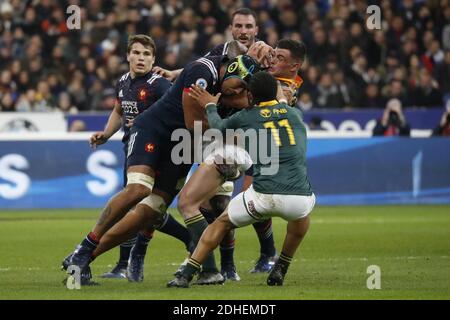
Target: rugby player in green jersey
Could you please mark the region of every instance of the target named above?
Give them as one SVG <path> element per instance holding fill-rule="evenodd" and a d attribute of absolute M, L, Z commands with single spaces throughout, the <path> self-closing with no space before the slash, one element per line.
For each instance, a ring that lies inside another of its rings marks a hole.
<path fill-rule="evenodd" d="M 210 127 L 224 131 L 228 129 L 243 129 L 245 133 L 249 130 L 269 133 L 272 138 L 268 140 L 272 150 L 276 146 L 278 156 L 271 159 L 271 163 L 263 165 L 258 159 L 254 161 L 253 184 L 249 189 L 233 198 L 228 207 L 220 217 L 207 227 L 188 263 L 180 275 L 168 283 L 168 287 L 188 287 L 193 276 L 199 269 L 207 254 L 216 248 L 225 234 L 235 228 L 246 226 L 255 222 L 275 217 L 279 217 L 288 221 L 287 232 L 279 258 L 269 275 L 267 281 L 268 286 L 282 285 L 290 263 L 300 243 L 305 236 L 309 226 L 309 215 L 315 204 L 315 196 L 312 190 L 307 176 L 306 163 L 306 130 L 300 111 L 276 100 L 278 87 L 276 79 L 268 73 L 262 71 L 255 74 L 250 81 L 249 86 L 248 98 L 252 107 L 243 110 L 226 119 L 221 119 L 217 112 L 217 104 L 220 94 L 213 96 L 198 86 L 193 86 L 190 95 L 201 104 L 205 106 Z M 262 147 L 267 140 L 267 135 L 257 135 L 257 141 L 252 142 Z M 278 171 L 274 174 L 267 174 L 265 169 L 274 163 L 278 165 Z"/>

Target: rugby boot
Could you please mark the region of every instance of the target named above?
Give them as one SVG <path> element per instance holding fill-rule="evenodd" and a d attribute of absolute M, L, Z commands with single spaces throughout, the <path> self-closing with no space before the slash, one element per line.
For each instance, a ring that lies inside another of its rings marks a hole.
<path fill-rule="evenodd" d="M 178 276 L 182 275 L 182 273 L 186 266 L 189 260 L 189 255 L 188 258 L 187 258 L 182 262 L 177 270 L 174 274 L 174 276 Z"/>
<path fill-rule="evenodd" d="M 109 272 L 107 272 L 101 275 L 101 278 L 116 279 L 126 279 L 126 272 L 128 263 L 125 261 L 119 261 L 113 269 Z"/>
<path fill-rule="evenodd" d="M 284 278 L 287 272 L 287 268 L 284 264 L 276 263 L 269 274 L 268 278 L 267 279 L 267 284 L 270 286 L 282 286 L 284 281 Z"/>
<path fill-rule="evenodd" d="M 225 280 L 238 281 L 242 280 L 241 279 L 239 275 L 237 273 L 236 268 L 234 264 L 227 264 L 222 266 L 221 273 Z"/>
<path fill-rule="evenodd" d="M 225 281 L 225 279 L 220 272 L 217 271 L 213 272 L 201 271 L 198 276 L 197 281 L 193 284 L 200 285 L 210 285 L 223 284 Z"/>
<path fill-rule="evenodd" d="M 276 255 L 271 257 L 264 254 L 261 254 L 254 267 L 250 272 L 251 273 L 265 273 L 270 271 L 273 267 L 278 258 Z"/>
<path fill-rule="evenodd" d="M 189 288 L 189 283 L 190 281 L 185 277 L 181 275 L 177 276 L 174 279 L 167 283 L 167 287 L 172 287 L 185 288 Z"/>
<path fill-rule="evenodd" d="M 133 246 L 132 250 L 131 250 L 127 268 L 126 271 L 126 276 L 129 282 L 142 282 L 144 278 L 144 270 L 145 254 L 138 254 L 136 249 L 135 251 L 136 246 Z"/>

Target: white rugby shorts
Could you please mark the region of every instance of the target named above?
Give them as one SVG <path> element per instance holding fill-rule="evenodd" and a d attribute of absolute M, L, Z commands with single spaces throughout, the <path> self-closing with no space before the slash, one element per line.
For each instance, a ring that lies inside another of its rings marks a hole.
<path fill-rule="evenodd" d="M 228 207 L 228 213 L 230 221 L 237 227 L 242 227 L 253 223 L 259 221 L 268 219 L 272 217 L 279 217 L 287 221 L 291 221 L 303 218 L 310 214 L 314 207 L 316 200 L 314 193 L 310 196 L 278 194 L 267 194 L 256 192 L 251 185 L 248 190 L 242 192 L 232 199 Z"/>

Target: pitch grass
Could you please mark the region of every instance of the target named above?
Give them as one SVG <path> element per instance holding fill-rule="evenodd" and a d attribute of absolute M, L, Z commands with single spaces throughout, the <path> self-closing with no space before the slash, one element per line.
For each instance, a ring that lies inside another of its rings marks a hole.
<path fill-rule="evenodd" d="M 157 232 L 151 243 L 146 260 L 144 283 L 129 283 L 125 280 L 108 280 L 97 277 L 103 272 L 109 270 L 118 258 L 118 249 L 114 250 L 97 259 L 93 264 L 94 279 L 102 284 L 96 287 L 84 287 L 80 290 L 69 290 L 61 284 L 65 274 L 59 269 L 62 258 L 68 254 L 90 229 L 98 216 L 99 210 L 69 210 L 0 212 L 0 299 L 259 299 L 450 299 L 450 211 L 448 206 L 379 206 L 375 207 L 317 207 L 313 212 L 310 230 L 291 266 L 284 287 L 268 287 L 265 283 L 267 275 L 248 273 L 258 255 L 259 245 L 252 227 L 237 230 L 235 261 L 242 280 L 237 283 L 231 282 L 221 286 L 198 287 L 193 285 L 190 289 L 166 289 L 166 284 L 185 256 L 183 245 L 179 241 Z M 367 290 L 366 283 L 368 276 L 367 269 L 371 264 L 381 267 L 381 290 Z M 285 222 L 279 219 L 273 219 L 278 251 L 284 236 Z"/>

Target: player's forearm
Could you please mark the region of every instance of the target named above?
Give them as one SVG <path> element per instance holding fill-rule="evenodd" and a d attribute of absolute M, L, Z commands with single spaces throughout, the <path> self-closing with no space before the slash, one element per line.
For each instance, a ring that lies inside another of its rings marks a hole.
<path fill-rule="evenodd" d="M 210 128 L 219 129 L 217 130 L 223 131 L 227 128 L 226 125 L 226 120 L 221 119 L 217 112 L 217 107 L 215 104 L 211 103 L 206 105 L 206 113 L 209 125 Z"/>
<path fill-rule="evenodd" d="M 108 139 L 117 132 L 121 128 L 122 122 L 122 116 L 114 110 L 113 110 L 109 118 L 104 130 L 105 137 Z"/>

